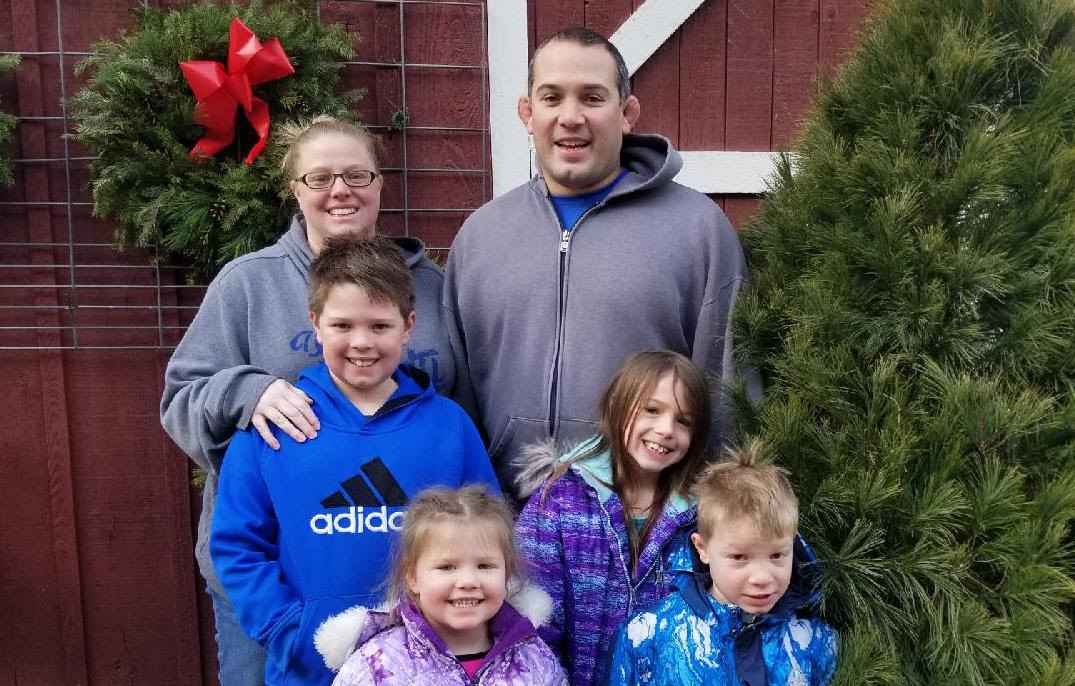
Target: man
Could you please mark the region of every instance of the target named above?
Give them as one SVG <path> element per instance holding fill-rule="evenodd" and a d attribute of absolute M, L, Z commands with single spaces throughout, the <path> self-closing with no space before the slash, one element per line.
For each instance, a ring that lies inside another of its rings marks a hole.
<path fill-rule="evenodd" d="M 530 66 L 528 93 L 518 100 L 518 115 L 534 139 L 539 171 L 531 181 L 489 202 L 466 220 L 451 249 L 444 292 L 449 332 L 460 372 L 459 400 L 472 411 L 489 440 L 491 457 L 506 490 L 513 493 L 521 446 L 546 437 L 569 442 L 594 434 L 597 402 L 614 369 L 633 351 L 668 348 L 689 356 L 710 373 L 714 403 L 715 441 L 720 441 L 721 409 L 719 383 L 730 381 L 733 371 L 732 348 L 728 327 L 732 305 L 747 275 L 740 243 L 725 215 L 711 200 L 672 181 L 683 163 L 665 137 L 630 134 L 641 113 L 621 54 L 607 39 L 583 27 L 560 31 L 538 47 Z"/>

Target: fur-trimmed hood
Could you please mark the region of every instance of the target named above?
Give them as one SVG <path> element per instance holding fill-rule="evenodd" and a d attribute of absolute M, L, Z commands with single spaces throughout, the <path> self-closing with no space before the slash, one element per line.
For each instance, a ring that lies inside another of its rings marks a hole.
<path fill-rule="evenodd" d="M 600 436 L 594 436 L 574 445 L 548 439 L 525 445 L 513 464 L 513 470 L 516 474 L 515 483 L 516 492 L 523 498 L 528 498 L 539 490 L 554 471 L 557 465 L 566 462 L 573 462 L 572 467 L 593 490 L 601 502 L 607 502 L 613 493 L 612 459 L 608 450 L 600 450 Z M 692 501 L 674 493 L 669 496 L 668 504 L 676 512 L 684 512 L 691 507 Z"/>
<path fill-rule="evenodd" d="M 324 621 L 315 633 L 314 640 L 315 646 L 329 668 L 335 672 L 339 671 L 348 658 L 356 649 L 379 633 L 401 624 L 400 611 L 392 612 L 388 605 L 375 608 L 355 606 Z M 531 628 L 547 624 L 551 616 L 552 601 L 549 595 L 537 586 L 527 584 L 513 592 L 509 591 L 509 595 L 505 602 L 523 619 L 530 623 Z"/>
<path fill-rule="evenodd" d="M 576 445 L 566 443 L 550 438 L 524 445 L 512 461 L 511 472 L 515 474 L 514 481 L 516 492 L 521 498 L 527 498 L 537 491 L 552 474 L 558 463 L 575 457 L 581 449 L 594 443 L 595 439 L 589 439 Z"/>

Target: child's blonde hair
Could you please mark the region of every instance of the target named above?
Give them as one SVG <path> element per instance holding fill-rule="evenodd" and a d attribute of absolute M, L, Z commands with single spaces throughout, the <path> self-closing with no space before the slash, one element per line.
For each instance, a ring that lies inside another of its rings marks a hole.
<path fill-rule="evenodd" d="M 762 442 L 755 438 L 738 447 L 731 447 L 726 450 L 726 459 L 708 466 L 701 474 L 692 490 L 698 500 L 697 513 L 699 535 L 707 540 L 726 520 L 743 518 L 752 523 L 760 535 L 769 538 L 780 538 L 795 534 L 798 527 L 798 502 L 784 469 L 777 466 L 765 456 Z"/>
<path fill-rule="evenodd" d="M 711 419 L 710 398 L 705 372 L 686 356 L 670 351 L 641 351 L 630 356 L 616 370 L 600 401 L 599 440 L 593 449 L 568 462 L 558 465 L 546 485 L 543 498 L 548 494 L 549 487 L 576 462 L 606 450 L 611 454 L 613 484 L 608 484 L 621 498 L 637 489 L 640 482 L 639 468 L 629 453 L 625 437 L 642 407 L 666 374 L 672 374 L 673 389 L 682 384 L 685 407 L 677 408 L 691 419 L 691 441 L 682 459 L 660 472 L 657 487 L 645 527 L 639 533 L 631 523 L 626 527 L 634 564 L 643 544 L 672 494 L 687 496 L 693 479 L 704 459 L 708 441 Z"/>
<path fill-rule="evenodd" d="M 379 172 L 379 157 L 380 139 L 362 124 L 345 121 L 328 115 L 319 115 L 308 121 L 296 123 L 290 122 L 281 126 L 277 133 L 281 141 L 287 147 L 281 161 L 281 167 L 287 181 L 293 180 L 297 172 L 294 164 L 305 144 L 324 135 L 337 134 L 350 137 L 364 145 L 369 152 L 374 169 L 368 171 Z"/>
<path fill-rule="evenodd" d="M 504 499 L 491 493 L 485 485 L 469 485 L 458 489 L 443 487 L 430 488 L 420 493 L 407 508 L 404 524 L 399 540 L 395 562 L 389 581 L 388 598 L 394 605 L 404 598 L 416 603 L 417 597 L 410 591 L 408 580 L 413 578 L 419 558 L 437 527 L 446 524 L 487 524 L 493 540 L 502 552 L 505 562 L 505 577 L 509 584 L 521 582 L 522 568 L 521 559 L 515 546 L 513 530 L 514 512 Z"/>

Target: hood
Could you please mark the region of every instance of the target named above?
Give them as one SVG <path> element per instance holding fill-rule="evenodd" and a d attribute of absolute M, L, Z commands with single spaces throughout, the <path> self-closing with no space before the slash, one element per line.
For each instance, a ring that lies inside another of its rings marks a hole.
<path fill-rule="evenodd" d="M 816 556 L 798 533 L 794 542 L 792 569 L 792 574 L 788 589 L 771 610 L 765 614 L 784 619 L 794 616 L 797 612 L 820 603 L 819 578 Z M 708 589 L 712 582 L 707 565 L 701 562 L 695 549 L 691 546 L 692 558 L 694 569 L 689 572 L 685 571 L 678 575 L 675 586 L 695 613 L 705 617 L 711 610 Z"/>
<path fill-rule="evenodd" d="M 770 622 L 790 620 L 798 614 L 815 606 L 820 602 L 820 592 L 818 588 L 818 569 L 816 557 L 804 540 L 797 533 L 794 543 L 791 579 L 787 590 L 770 611 L 750 624 L 742 624 L 742 611 L 734 605 L 722 605 L 727 609 L 732 625 L 743 628 L 735 642 L 735 659 L 738 676 L 746 686 L 766 686 L 767 674 L 762 651 L 761 628 Z M 700 617 L 709 617 L 715 613 L 714 606 L 718 604 L 708 592 L 711 582 L 708 567 L 701 562 L 692 546 L 694 570 L 678 574 L 674 586 L 691 610 Z"/>
<path fill-rule="evenodd" d="M 597 494 L 600 502 L 607 503 L 614 494 L 611 485 L 613 480 L 611 458 L 609 451 L 593 452 L 597 447 L 599 439 L 595 437 L 577 445 L 575 449 L 561 457 L 561 462 L 579 458 L 570 468 L 578 473 Z M 665 506 L 665 510 L 674 516 L 678 516 L 691 510 L 693 506 L 690 502 L 677 493 L 671 493 Z"/>
<path fill-rule="evenodd" d="M 523 446 L 512 462 L 512 467 L 516 474 L 515 485 L 518 492 L 525 499 L 539 489 L 558 464 L 575 461 L 571 467 L 596 493 L 601 503 L 607 503 L 614 494 L 612 487 L 612 467 L 608 450 L 598 451 L 600 436 L 594 436 L 568 448 L 552 439 L 541 441 Z M 676 515 L 686 512 L 693 506 L 679 494 L 671 494 L 667 506 Z"/>
<path fill-rule="evenodd" d="M 623 143 L 620 155 L 622 167 L 631 172 L 618 182 L 604 202 L 616 197 L 662 185 L 674 179 L 682 167 L 682 158 L 667 138 L 656 134 L 628 134 L 623 137 Z M 546 197 L 549 193 L 539 166 L 538 174 L 531 181 L 532 188 Z"/>
<path fill-rule="evenodd" d="M 621 152 L 621 165 L 633 174 L 624 177 L 610 196 L 620 195 L 661 185 L 673 180 L 682 168 L 682 158 L 667 138 L 654 134 L 626 134 Z"/>
<path fill-rule="evenodd" d="M 305 283 L 309 284 L 309 265 L 313 258 L 313 254 L 308 242 L 306 234 L 305 221 L 301 213 L 293 215 L 289 228 L 281 238 L 279 242 L 286 252 L 288 257 L 297 268 Z"/>
<path fill-rule="evenodd" d="M 286 250 L 289 256 L 307 280 L 309 265 L 313 258 L 306 234 L 305 221 L 303 214 L 299 213 L 293 216 L 287 232 L 281 237 L 280 242 Z M 391 241 L 402 251 L 406 267 L 411 270 L 426 257 L 426 247 L 420 239 L 412 237 L 390 237 Z"/>
<path fill-rule="evenodd" d="M 322 363 L 301 371 L 295 385 L 309 395 L 314 402 L 313 407 L 321 423 L 346 432 L 365 431 L 382 431 L 394 429 L 409 419 L 408 407 L 420 399 L 434 397 L 435 391 L 428 375 L 424 372 L 408 364 L 400 364 L 392 375 L 398 384 L 398 388 L 372 417 L 366 418 L 336 387 L 326 365 Z"/>
<path fill-rule="evenodd" d="M 413 269 L 415 265 L 422 261 L 426 254 L 426 249 L 424 244 L 421 240 L 411 237 L 391 237 L 390 239 L 400 249 L 403 254 L 405 263 L 408 269 Z"/>
<path fill-rule="evenodd" d="M 338 672 L 355 649 L 383 630 L 390 628 L 398 623 L 385 606 L 372 609 L 356 605 L 325 620 L 316 630 L 314 636 L 314 646 L 332 672 Z"/>
<path fill-rule="evenodd" d="M 416 607 L 408 601 L 403 601 L 393 613 L 385 606 L 372 609 L 361 606 L 355 606 L 324 621 L 314 634 L 315 646 L 333 672 L 339 671 L 352 652 L 377 634 L 407 621 L 424 634 L 443 652 L 448 652 Z M 535 585 L 527 584 L 514 591 L 509 590 L 508 598 L 490 622 L 495 646 L 507 647 L 535 634 L 535 627 L 545 625 L 551 617 L 552 599 L 547 593 Z"/>
<path fill-rule="evenodd" d="M 574 447 L 551 438 L 546 439 L 522 446 L 511 462 L 511 469 L 515 476 L 514 481 L 517 493 L 524 499 L 535 493 L 550 476 L 559 462 L 570 459 L 578 453 L 579 449 L 593 442 L 594 438 Z"/>

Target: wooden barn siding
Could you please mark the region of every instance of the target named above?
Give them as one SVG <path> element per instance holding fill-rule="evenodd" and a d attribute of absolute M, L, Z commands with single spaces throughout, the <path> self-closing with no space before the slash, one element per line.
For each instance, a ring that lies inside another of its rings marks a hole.
<path fill-rule="evenodd" d="M 191 555 L 198 499 L 190 490 L 188 462 L 158 427 L 157 409 L 168 350 L 130 350 L 0 351 L 0 371 L 8 389 L 0 403 L 5 428 L 0 437 L 0 613 L 11 625 L 0 641 L 0 684 L 215 684 L 211 617 Z M 838 66 L 869 0 L 707 0 L 635 76 L 634 89 L 643 104 L 639 131 L 660 131 L 683 150 L 770 150 L 790 148 L 819 70 Z M 411 172 L 406 177 L 410 233 L 445 251 L 463 218 L 489 195 L 490 181 L 480 173 Z M 403 53 L 408 63 L 477 64 L 483 59 L 480 7 L 405 4 Z M 411 67 L 406 70 L 406 99 L 412 126 L 484 127 L 480 69 Z M 69 222 L 64 206 L 0 204 L 0 243 L 101 243 L 110 241 L 112 226 L 76 203 Z M 363 36 L 358 61 L 397 62 L 401 58 L 399 5 L 341 1 L 321 3 L 323 20 L 340 22 Z M 0 108 L 26 116 L 60 116 L 59 57 L 27 55 L 13 78 L 0 78 Z M 530 45 L 565 24 L 580 23 L 610 34 L 642 0 L 529 0 Z M 407 168 L 488 169 L 487 139 L 478 131 L 408 131 Z M 58 51 L 55 0 L 0 0 L 0 51 Z M 75 53 L 131 24 L 132 0 L 61 0 L 63 50 Z M 346 85 L 368 90 L 358 109 L 371 124 L 385 124 L 404 102 L 399 67 L 351 65 L 344 69 Z M 76 248 L 76 262 L 126 266 L 122 269 L 78 269 L 77 282 L 152 285 L 156 277 L 142 252 Z M 0 190 L 0 202 L 67 202 L 68 186 L 63 163 L 18 164 L 16 186 Z M 64 305 L 69 297 L 70 269 L 4 270 L 3 283 L 34 284 L 29 294 L 0 288 L 0 304 Z M 156 325 L 154 290 L 79 289 L 80 304 L 121 302 L 146 308 L 124 313 L 80 311 L 80 323 Z M 16 133 L 16 158 L 64 158 L 63 121 L 23 121 Z M 40 326 L 30 345 L 71 345 L 71 334 L 43 328 L 74 323 L 66 310 L 0 311 L 0 325 Z M 0 264 L 63 265 L 72 259 L 66 247 L 0 247 Z M 403 173 L 386 173 L 384 232 L 403 234 Z M 82 331 L 79 345 L 157 345 L 156 331 Z M 756 206 L 754 197 L 715 197 L 738 227 Z M 71 162 L 71 201 L 88 203 L 86 162 Z M 402 167 L 403 135 L 384 133 L 387 167 Z M 198 291 L 164 288 L 161 304 L 197 304 Z M 81 84 L 72 69 L 81 57 L 68 54 L 63 63 L 68 95 Z M 27 345 L 26 338 L 0 331 L 0 345 Z M 162 324 L 181 325 L 190 318 L 165 309 Z M 165 283 L 183 278 L 167 268 L 160 272 Z M 87 153 L 71 142 L 67 155 L 79 158 Z M 421 211 L 457 207 L 455 212 Z"/>

